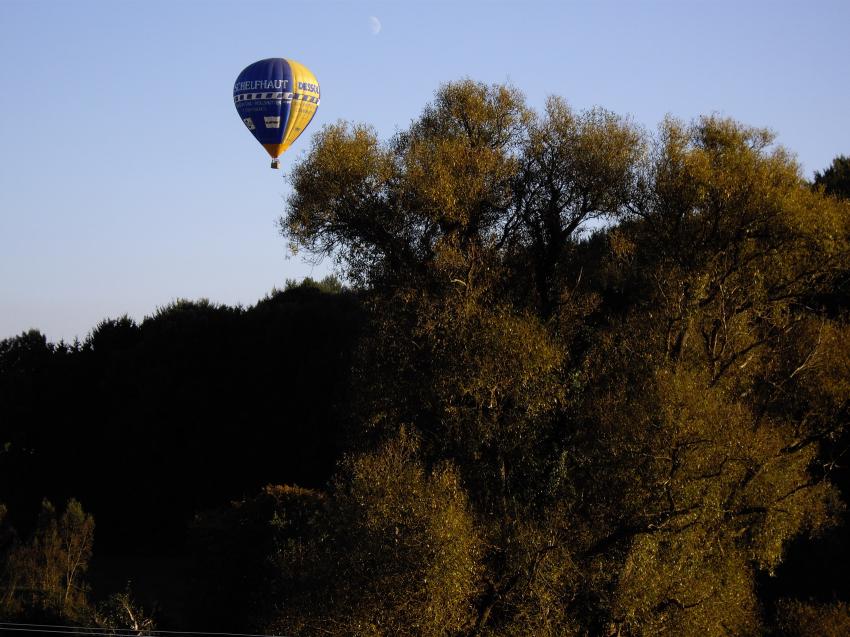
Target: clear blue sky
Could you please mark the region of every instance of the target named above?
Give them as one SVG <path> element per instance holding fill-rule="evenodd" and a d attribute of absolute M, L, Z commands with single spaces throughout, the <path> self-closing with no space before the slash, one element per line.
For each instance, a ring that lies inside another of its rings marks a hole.
<path fill-rule="evenodd" d="M 777 131 L 781 143 L 797 153 L 807 175 L 828 165 L 836 154 L 850 154 L 850 1 L 627 1 L 617 2 L 414 0 L 329 2 L 318 0 L 236 1 L 0 0 L 0 339 L 37 327 L 52 340 L 82 338 L 102 318 L 129 314 L 138 320 L 176 298 L 208 298 L 215 302 L 251 304 L 288 278 L 326 275 L 328 264 L 313 269 L 298 257 L 289 257 L 275 226 L 289 188 L 237 116 L 231 100 L 232 83 L 245 65 L 265 57 L 289 57 L 307 64 L 322 84 L 322 102 L 311 128 L 283 158 L 284 173 L 321 125 L 340 119 L 370 122 L 386 137 L 415 117 L 440 83 L 466 76 L 488 82 L 512 81 L 538 107 L 551 92 L 562 95 L 578 108 L 602 105 L 653 129 L 667 112 L 687 120 L 713 111 Z M 374 35 L 372 15 L 382 23 Z"/>

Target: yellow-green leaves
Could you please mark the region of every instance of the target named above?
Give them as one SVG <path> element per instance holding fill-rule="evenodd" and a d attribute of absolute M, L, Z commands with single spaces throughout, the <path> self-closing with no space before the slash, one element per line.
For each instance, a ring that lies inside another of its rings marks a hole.
<path fill-rule="evenodd" d="M 295 188 L 283 226 L 298 246 L 338 256 L 346 274 L 363 286 L 372 317 L 358 357 L 349 427 L 363 454 L 348 462 L 335 485 L 338 513 L 352 531 L 346 559 L 330 553 L 354 580 L 373 572 L 376 588 L 364 585 L 360 601 L 346 597 L 346 630 L 354 634 L 427 633 L 442 622 L 446 634 L 504 635 L 590 633 L 696 635 L 756 634 L 763 628 L 755 574 L 775 572 L 792 540 L 830 525 L 837 506 L 827 471 L 813 471 L 822 445 L 847 427 L 849 332 L 838 284 L 850 269 L 848 205 L 808 187 L 792 154 L 774 145 L 772 133 L 717 116 L 686 123 L 668 118 L 653 139 L 627 119 L 601 109 L 578 113 L 556 96 L 534 114 L 514 88 L 464 81 L 443 86 L 417 120 L 384 145 L 369 130 L 342 124 L 326 128 L 295 172 Z"/>
<path fill-rule="evenodd" d="M 333 485 L 320 517 L 300 528 L 288 528 L 288 540 L 278 558 L 286 576 L 281 584 L 289 594 L 274 623 L 276 629 L 305 635 L 352 634 L 368 636 L 417 635 L 442 635 L 458 633 L 472 622 L 472 600 L 478 586 L 480 546 L 466 498 L 455 470 L 448 463 L 426 470 L 418 458 L 418 444 L 413 436 L 404 431 L 375 451 L 347 459 Z"/>

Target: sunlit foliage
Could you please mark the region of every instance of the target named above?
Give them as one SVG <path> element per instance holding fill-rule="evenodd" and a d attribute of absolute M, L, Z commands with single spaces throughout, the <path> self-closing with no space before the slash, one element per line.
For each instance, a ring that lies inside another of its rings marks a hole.
<path fill-rule="evenodd" d="M 363 288 L 373 319 L 358 360 L 358 391 L 349 426 L 362 448 L 405 430 L 422 440 L 414 455 L 428 467 L 452 463 L 470 505 L 479 567 L 465 585 L 472 618 L 459 634 L 756 634 L 763 624 L 754 575 L 775 572 L 791 539 L 834 523 L 841 507 L 826 471 L 815 468 L 824 441 L 835 440 L 847 422 L 849 332 L 845 319 L 819 306 L 847 271 L 850 216 L 842 203 L 810 190 L 791 154 L 774 144 L 772 133 L 712 116 L 688 124 L 669 118 L 652 134 L 607 111 L 574 112 L 561 98 L 550 98 L 542 115 L 529 110 L 518 90 L 466 81 L 444 86 L 418 120 L 386 143 L 367 127 L 341 123 L 325 127 L 293 173 L 294 192 L 280 227 L 295 247 L 336 258 L 343 274 Z M 393 496 L 374 491 L 390 511 L 399 492 L 419 493 L 397 470 Z M 371 481 L 386 480 L 377 464 Z"/>
<path fill-rule="evenodd" d="M 30 491 L 56 482 L 99 494 L 97 516 L 146 547 L 180 535 L 189 517 L 190 574 L 179 604 L 196 628 L 306 635 L 558 636 L 563 635 L 835 635 L 847 633 L 847 584 L 835 577 L 816 592 L 787 593 L 788 565 L 804 563 L 810 547 L 846 547 L 847 450 L 850 439 L 850 208 L 842 193 L 845 157 L 808 184 L 792 154 L 775 143 L 772 132 L 713 115 L 687 123 L 669 117 L 653 132 L 604 109 L 578 110 L 554 96 L 536 113 L 516 88 L 467 80 L 444 85 L 412 124 L 384 141 L 370 127 L 341 121 L 324 127 L 292 170 L 293 191 L 279 226 L 292 247 L 309 258 L 334 260 L 338 278 L 287 284 L 250 309 L 179 299 L 139 324 L 127 317 L 101 322 L 83 343 L 51 345 L 36 331 L 0 342 L 0 410 L 12 425 L 2 431 L 1 477 L 25 475 Z M 83 576 L 91 553 L 92 520 L 73 499 L 61 517 L 47 503 L 34 533 L 18 537 L 0 506 L 0 609 L 9 616 L 48 616 L 144 631 L 154 624 L 127 589 L 93 608 Z M 22 496 L 0 481 L 5 502 Z M 157 471 L 122 472 L 131 461 Z M 122 475 L 104 486 L 102 475 Z"/>

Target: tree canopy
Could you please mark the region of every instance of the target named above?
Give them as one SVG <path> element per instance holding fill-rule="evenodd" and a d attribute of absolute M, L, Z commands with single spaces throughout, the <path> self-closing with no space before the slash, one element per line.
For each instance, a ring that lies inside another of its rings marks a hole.
<path fill-rule="evenodd" d="M 7 583 L 24 542 L 7 519 L 63 476 L 61 498 L 91 494 L 99 532 L 114 539 L 129 527 L 136 543 L 185 550 L 186 593 L 179 595 L 187 628 L 320 635 L 454 635 L 459 636 L 843 634 L 848 621 L 847 450 L 850 445 L 850 204 L 832 184 L 844 158 L 808 184 L 794 158 L 768 131 L 715 115 L 687 122 L 668 117 L 653 132 L 604 109 L 577 110 L 553 96 L 538 113 L 514 87 L 466 81 L 445 84 L 412 124 L 384 141 L 369 126 L 339 121 L 322 129 L 291 173 L 293 189 L 279 227 L 294 250 L 334 261 L 345 283 L 293 286 L 247 309 L 178 301 L 138 325 L 127 318 L 104 322 L 82 343 L 51 345 L 36 331 L 0 343 L 0 408 L 11 424 L 0 459 L 2 476 L 27 476 L 28 493 L 0 487 L 0 560 Z M 112 596 L 96 613 L 104 626 L 151 626 L 128 589 Z M 117 477 L 128 460 L 157 466 L 154 477 L 123 477 L 103 486 L 104 470 Z M 33 546 L 65 529 L 52 512 L 33 532 Z M 86 530 L 92 522 L 72 500 L 68 528 Z M 60 584 L 33 586 L 56 613 Z M 149 541 L 158 531 L 179 542 Z M 67 608 L 86 608 L 85 594 Z"/>
<path fill-rule="evenodd" d="M 841 509 L 823 456 L 847 425 L 850 336 L 845 315 L 831 315 L 817 300 L 831 293 L 848 265 L 850 226 L 847 204 L 809 190 L 792 155 L 774 144 L 770 132 L 714 116 L 687 123 L 668 118 L 653 134 L 603 109 L 577 113 L 559 98 L 550 98 L 542 114 L 531 111 L 517 89 L 465 81 L 444 86 L 411 126 L 383 143 L 369 127 L 340 123 L 325 127 L 293 172 L 294 192 L 280 226 L 295 246 L 336 259 L 345 275 L 364 290 L 373 318 L 359 357 L 361 383 L 351 426 L 366 448 L 413 430 L 421 440 L 416 457 L 426 466 L 452 466 L 469 502 L 476 577 L 464 580 L 471 613 L 456 634 L 749 634 L 762 630 L 756 577 L 776 571 L 794 537 L 818 533 L 836 521 Z M 375 625 L 363 634 L 391 634 Z"/>

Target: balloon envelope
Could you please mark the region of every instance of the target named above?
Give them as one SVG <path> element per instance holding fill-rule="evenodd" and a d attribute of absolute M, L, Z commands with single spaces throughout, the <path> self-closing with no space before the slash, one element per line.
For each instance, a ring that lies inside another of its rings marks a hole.
<path fill-rule="evenodd" d="M 320 91 L 316 78 L 305 66 L 295 61 L 281 58 L 271 58 L 252 63 L 240 73 L 234 85 L 233 98 L 238 113 L 247 127 L 273 158 L 280 156 L 304 130 L 313 118 L 319 105 Z"/>

